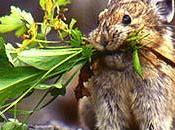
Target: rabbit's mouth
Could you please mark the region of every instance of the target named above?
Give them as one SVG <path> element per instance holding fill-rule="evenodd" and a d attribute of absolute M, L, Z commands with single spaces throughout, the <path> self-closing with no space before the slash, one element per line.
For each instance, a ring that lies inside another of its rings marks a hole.
<path fill-rule="evenodd" d="M 96 49 L 96 50 L 100 51 L 104 51 L 106 53 L 111 53 L 122 52 L 123 49 L 127 47 L 125 43 L 125 41 L 126 37 L 119 37 L 115 39 L 106 40 L 102 39 L 99 40 L 101 41 L 95 42 L 94 41 L 93 45 Z"/>
<path fill-rule="evenodd" d="M 105 43 L 103 43 L 104 41 L 100 42 L 97 42 L 93 43 L 93 47 L 95 48 L 97 52 L 99 52 L 100 55 L 114 55 L 124 53 L 128 50 L 128 48 L 127 44 L 126 44 L 122 41 L 123 42 L 119 41 L 121 42 L 110 43 L 110 41 L 109 41 Z"/>
<path fill-rule="evenodd" d="M 104 50 L 99 52 L 100 55 L 103 56 L 107 56 L 120 55 L 124 53 L 125 53 L 127 52 L 123 49 L 119 49 L 115 50 L 110 50 L 112 51 L 108 50 Z"/>

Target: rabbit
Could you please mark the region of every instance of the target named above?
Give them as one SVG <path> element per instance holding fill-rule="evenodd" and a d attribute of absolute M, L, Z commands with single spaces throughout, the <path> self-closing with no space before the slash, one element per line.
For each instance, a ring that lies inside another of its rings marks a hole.
<path fill-rule="evenodd" d="M 88 98 L 89 102 L 92 104 L 96 120 L 95 129 L 100 130 L 172 130 L 172 124 L 175 111 L 175 85 L 174 76 L 175 72 L 174 57 L 174 52 L 173 41 L 171 37 L 172 33 L 167 24 L 173 20 L 174 12 L 174 0 L 109 0 L 107 8 L 99 14 L 99 23 L 97 28 L 89 34 L 89 38 L 95 49 L 103 54 L 93 60 L 91 68 L 92 68 L 93 74 L 90 79 L 86 82 L 84 84 L 91 94 Z M 133 50 L 129 49 L 132 43 L 128 41 L 129 36 L 134 32 L 138 32 L 141 36 L 145 36 L 143 39 L 139 40 L 139 45 L 141 46 L 138 50 L 139 59 L 142 70 L 142 75 L 138 74 L 133 65 Z"/>

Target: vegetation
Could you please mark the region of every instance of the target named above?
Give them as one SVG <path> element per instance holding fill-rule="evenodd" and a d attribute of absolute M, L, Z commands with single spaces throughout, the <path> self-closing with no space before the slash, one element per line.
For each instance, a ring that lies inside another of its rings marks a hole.
<path fill-rule="evenodd" d="M 26 125 L 24 124 L 34 111 L 41 109 L 39 105 L 45 98 L 49 93 L 54 97 L 65 94 L 66 87 L 74 78 L 78 73 L 82 66 L 89 61 L 93 53 L 93 49 L 91 45 L 86 44 L 86 39 L 79 29 L 74 27 L 76 23 L 76 19 L 72 19 L 69 24 L 63 14 L 66 9 L 64 6 L 71 2 L 68 0 L 40 0 L 40 5 L 44 12 L 43 22 L 36 22 L 33 18 L 31 14 L 18 8 L 18 7 L 11 6 L 11 14 L 0 18 L 0 33 L 14 32 L 15 36 L 22 40 L 21 44 L 17 44 L 17 47 L 14 48 L 11 44 L 7 44 L 1 36 L 0 41 L 0 75 L 1 73 L 0 82 L 0 114 L 6 123 L 3 125 L 2 130 L 23 130 L 27 129 Z M 42 98 L 33 110 L 29 112 L 25 112 L 21 110 L 16 109 L 17 104 L 25 97 L 36 89 L 47 90 L 47 94 Z M 16 114 L 24 114 L 28 114 L 25 122 L 21 123 L 16 119 Z M 48 36 L 53 29 L 57 34 L 56 36 L 58 40 L 54 41 L 48 40 Z M 14 119 L 7 119 L 3 113 L 8 112 L 14 113 Z M 65 74 L 73 69 L 74 67 L 74 73 L 71 73 L 70 77 L 66 79 L 66 81 L 62 78 Z M 47 84 L 46 81 L 54 77 L 58 77 L 54 84 Z"/>
<path fill-rule="evenodd" d="M 3 34 L 10 32 L 14 32 L 15 36 L 21 40 L 21 44 L 16 44 L 16 47 L 14 47 L 10 44 L 5 41 L 1 36 L 0 39 L 0 81 L 0 115 L 4 122 L 4 124 L 1 129 L 4 130 L 28 130 L 27 125 L 29 117 L 37 110 L 39 110 L 47 105 L 49 102 L 40 107 L 40 105 L 49 93 L 53 96 L 53 100 L 54 98 L 60 95 L 64 95 L 66 91 L 66 87 L 71 83 L 74 78 L 85 64 L 90 61 L 95 52 L 94 48 L 86 41 L 88 41 L 78 28 L 75 27 L 76 21 L 77 20 L 73 19 L 68 23 L 63 13 L 67 10 L 64 6 L 71 2 L 68 0 L 40 0 L 39 2 L 42 9 L 44 12 L 43 22 L 36 22 L 30 13 L 20 9 L 17 7 L 11 6 L 11 13 L 8 15 L 0 18 L 0 33 Z M 45 95 L 41 99 L 32 111 L 17 110 L 17 105 L 22 99 L 31 94 L 35 90 L 39 90 L 47 90 Z M 137 35 L 139 33 L 135 33 L 129 37 L 128 41 L 133 43 L 131 48 L 133 49 L 133 67 L 140 76 L 142 74 L 142 70 L 139 59 L 138 52 L 139 47 L 137 46 L 140 39 Z M 57 40 L 51 41 L 48 37 L 52 30 L 56 32 Z M 17 118 L 16 118 L 18 114 L 27 115 L 26 120 L 19 122 Z M 5 115 L 6 111 L 14 114 L 13 119 L 8 119 Z M 50 79 L 56 77 L 56 80 L 54 84 L 49 84 L 46 82 Z M 63 77 L 71 71 L 72 72 L 68 78 L 64 79 Z"/>

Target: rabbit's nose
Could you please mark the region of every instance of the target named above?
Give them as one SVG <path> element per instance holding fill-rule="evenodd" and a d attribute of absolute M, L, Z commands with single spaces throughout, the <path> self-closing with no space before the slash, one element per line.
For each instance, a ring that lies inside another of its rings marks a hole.
<path fill-rule="evenodd" d="M 106 41 L 101 41 L 101 45 L 104 47 L 106 47 L 108 44 L 108 42 Z"/>
<path fill-rule="evenodd" d="M 106 34 L 102 34 L 101 37 L 100 44 L 104 47 L 106 47 L 107 46 L 109 41 L 108 40 L 106 36 L 104 35 Z"/>

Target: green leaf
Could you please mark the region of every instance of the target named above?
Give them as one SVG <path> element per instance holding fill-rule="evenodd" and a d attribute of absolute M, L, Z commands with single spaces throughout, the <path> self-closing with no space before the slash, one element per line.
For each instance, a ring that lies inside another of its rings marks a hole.
<path fill-rule="evenodd" d="M 141 77 L 143 73 L 143 72 L 142 68 L 138 54 L 138 49 L 135 47 L 133 50 L 133 67 L 137 74 L 138 73 Z"/>
<path fill-rule="evenodd" d="M 1 36 L 0 39 L 0 68 L 7 67 L 11 67 L 6 54 L 5 46 L 5 42 L 3 38 Z"/>
<path fill-rule="evenodd" d="M 16 68 L 0 68 L 0 72 L 1 76 L 0 79 L 0 107 L 7 99 L 12 98 L 14 98 L 21 95 L 24 91 L 30 87 L 31 83 L 35 82 L 38 78 L 40 78 L 43 73 L 43 71 L 40 71 L 36 69 L 29 67 L 18 67 Z"/>
<path fill-rule="evenodd" d="M 23 20 L 29 24 L 30 25 L 32 25 L 34 22 L 34 20 L 31 14 L 32 13 L 29 13 L 25 11 L 20 9 L 20 8 L 13 6 L 11 6 L 11 16 L 18 18 L 21 20 Z"/>
<path fill-rule="evenodd" d="M 17 56 L 17 51 L 12 45 L 8 43 L 8 44 L 5 45 L 6 51 L 7 56 L 10 63 L 11 64 L 15 67 L 24 66 L 28 66 L 28 65 L 18 59 L 17 58 L 18 54 Z"/>
<path fill-rule="evenodd" d="M 80 30 L 76 28 L 76 29 L 71 30 L 71 34 L 72 38 L 78 40 L 78 41 L 82 41 L 83 34 L 82 34 Z"/>
<path fill-rule="evenodd" d="M 15 35 L 18 37 L 19 37 L 24 34 L 26 33 L 27 29 L 27 27 L 25 26 L 20 27 L 17 31 L 16 29 Z"/>
<path fill-rule="evenodd" d="M 73 68 L 76 64 L 84 62 L 85 59 L 80 57 L 81 58 L 76 57 L 81 54 L 82 50 L 74 48 L 70 49 L 67 50 L 69 50 L 68 52 L 77 50 L 76 52 L 67 57 L 55 65 L 46 72 L 40 71 L 33 68 L 29 68 L 32 69 L 33 69 L 33 71 L 28 69 L 27 70 L 23 69 L 28 67 L 21 67 L 10 69 L 6 69 L 0 70 L 0 74 L 1 73 L 5 74 L 0 78 L 1 85 L 0 83 L 0 102 L 2 106 L 2 104 L 6 99 L 13 98 L 17 96 L 21 96 L 19 98 L 12 103 L 4 110 L 1 112 L 3 113 L 12 107 L 22 99 L 29 92 L 36 87 L 39 83 L 44 81 L 46 79 L 53 76 L 60 75 Z M 24 92 L 22 95 L 20 94 L 23 92 Z M 18 70 L 13 70 L 13 69 L 17 69 Z"/>
<path fill-rule="evenodd" d="M 31 14 L 24 11 L 22 11 L 18 8 L 13 6 L 11 6 L 11 14 L 8 16 L 1 17 L 0 20 L 1 24 L 0 25 L 0 33 L 5 33 L 13 31 L 17 31 L 16 34 L 18 36 L 22 35 L 23 34 L 27 31 L 27 28 L 31 28 L 30 27 L 34 22 L 33 18 Z"/>
<path fill-rule="evenodd" d="M 72 45 L 70 46 L 77 47 L 81 46 L 81 42 L 78 41 L 74 39 L 71 39 L 70 44 Z"/>
<path fill-rule="evenodd" d="M 5 123 L 5 125 L 4 123 L 1 129 L 2 130 L 28 130 L 28 128 L 26 124 L 21 123 L 16 119 L 10 119 L 10 121 Z"/>
<path fill-rule="evenodd" d="M 71 38 L 70 42 L 71 46 L 76 47 L 80 47 L 83 41 L 82 37 L 83 39 L 83 33 L 82 35 L 81 31 L 76 28 L 77 29 L 72 29 L 71 32 L 70 36 L 71 34 Z"/>
<path fill-rule="evenodd" d="M 77 49 L 77 50 L 72 48 L 72 49 L 67 48 L 69 49 L 36 49 L 26 50 L 18 54 L 18 59 L 27 64 L 34 67 L 39 69 L 42 70 L 48 70 L 53 67 L 53 66 L 57 64 L 68 57 L 69 56 L 75 53 L 79 50 L 81 49 Z"/>
<path fill-rule="evenodd" d="M 85 46 L 84 45 L 82 54 L 85 58 L 89 58 L 88 59 L 92 57 L 93 53 L 93 47 L 91 46 Z"/>

